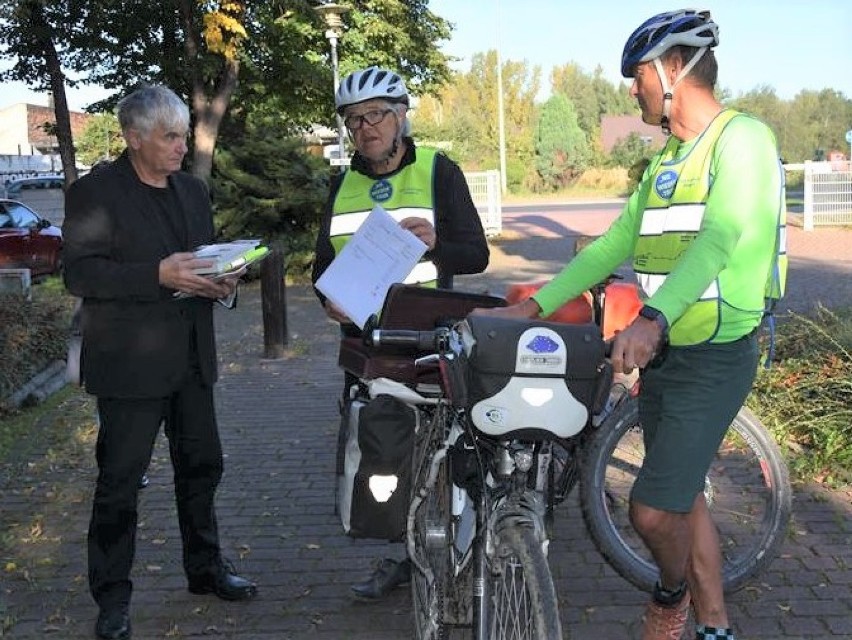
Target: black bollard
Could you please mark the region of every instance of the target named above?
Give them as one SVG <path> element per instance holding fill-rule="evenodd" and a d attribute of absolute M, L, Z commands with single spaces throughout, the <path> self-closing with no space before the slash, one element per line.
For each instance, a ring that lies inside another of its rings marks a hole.
<path fill-rule="evenodd" d="M 284 349 L 288 342 L 286 314 L 286 292 L 284 262 L 282 251 L 278 248 L 274 248 L 261 264 L 261 292 L 263 319 L 265 359 L 279 359 L 284 357 Z"/>

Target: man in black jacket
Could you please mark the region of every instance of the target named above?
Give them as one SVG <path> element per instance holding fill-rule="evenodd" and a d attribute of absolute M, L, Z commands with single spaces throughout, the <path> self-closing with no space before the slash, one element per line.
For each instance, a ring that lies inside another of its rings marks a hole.
<path fill-rule="evenodd" d="M 375 66 L 352 73 L 342 81 L 336 94 L 336 109 L 342 117 L 356 148 L 350 169 L 335 178 L 317 240 L 313 278 L 316 282 L 374 206 L 379 204 L 405 228 L 415 234 L 427 247 L 426 255 L 406 279 L 405 283 L 452 288 L 454 275 L 480 273 L 488 266 L 489 250 L 479 215 L 474 205 L 464 176 L 458 165 L 437 150 L 416 146 L 410 135 L 410 123 L 407 118 L 409 97 L 402 78 L 394 72 Z M 369 579 L 351 587 L 356 596 L 371 599 L 381 598 L 393 588 L 410 580 L 411 562 L 384 559 Z M 340 324 L 344 335 L 357 335 L 359 331 L 342 310 L 317 291 L 327 315 Z M 354 380 L 347 376 L 345 396 Z"/>
<path fill-rule="evenodd" d="M 89 586 L 100 611 L 95 630 L 97 637 L 112 640 L 131 637 L 129 610 L 132 584 L 129 578 L 135 547 L 138 483 L 149 462 L 160 423 L 165 424 L 173 467 L 185 573 L 190 593 L 212 593 L 228 601 L 252 598 L 257 586 L 235 574 L 221 554 L 213 499 L 224 468 L 213 403 L 213 386 L 217 377 L 212 305 L 215 299 L 226 299 L 235 292 L 236 278 L 213 281 L 194 272 L 210 263 L 193 258 L 192 248 L 213 241 L 212 213 L 206 184 L 181 171 L 189 123 L 188 108 L 169 88 L 146 85 L 120 101 L 117 114 L 128 149 L 113 164 L 74 183 L 67 193 L 64 232 L 65 283 L 69 291 L 82 299 L 82 375 L 87 391 L 96 396 L 100 425 L 96 448 L 98 475 L 88 536 Z"/>

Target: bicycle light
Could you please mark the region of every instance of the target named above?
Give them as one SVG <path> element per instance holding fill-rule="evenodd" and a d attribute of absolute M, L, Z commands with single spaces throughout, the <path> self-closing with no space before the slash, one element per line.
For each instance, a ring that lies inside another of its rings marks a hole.
<path fill-rule="evenodd" d="M 395 475 L 371 475 L 368 480 L 368 486 L 371 493 L 377 502 L 384 503 L 388 501 L 398 487 L 398 477 Z"/>

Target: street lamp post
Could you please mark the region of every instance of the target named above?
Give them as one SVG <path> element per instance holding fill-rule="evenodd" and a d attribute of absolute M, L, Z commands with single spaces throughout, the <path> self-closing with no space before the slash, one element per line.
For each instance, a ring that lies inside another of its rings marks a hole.
<path fill-rule="evenodd" d="M 331 59 L 333 71 L 333 77 L 335 96 L 339 86 L 339 70 L 337 50 L 337 43 L 343 32 L 343 26 L 342 15 L 350 9 L 345 6 L 331 2 L 327 2 L 314 8 L 323 18 L 327 27 L 324 35 L 329 41 L 331 49 Z M 344 154 L 344 129 L 342 116 L 337 113 L 338 147 L 338 162 L 343 164 Z"/>
<path fill-rule="evenodd" d="M 507 188 L 506 163 L 506 151 L 505 128 L 503 85 L 502 70 L 502 60 L 500 50 L 500 2 L 497 0 L 496 52 L 497 56 L 497 81 L 498 103 L 498 122 L 499 144 L 499 157 L 501 181 L 501 193 L 506 196 Z"/>

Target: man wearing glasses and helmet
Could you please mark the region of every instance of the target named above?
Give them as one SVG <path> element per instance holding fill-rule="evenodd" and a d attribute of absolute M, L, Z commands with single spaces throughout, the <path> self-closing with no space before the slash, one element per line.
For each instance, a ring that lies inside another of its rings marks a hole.
<path fill-rule="evenodd" d="M 335 105 L 344 122 L 355 148 L 350 167 L 332 180 L 329 197 L 317 239 L 312 279 L 315 283 L 375 205 L 381 206 L 405 228 L 415 234 L 428 248 L 423 258 L 407 277 L 404 283 L 452 289 L 454 275 L 480 273 L 488 266 L 489 250 L 479 215 L 474 205 L 464 176 L 458 165 L 438 150 L 417 146 L 410 134 L 411 125 L 407 117 L 409 98 L 403 79 L 395 72 L 373 66 L 352 73 L 343 79 L 336 94 Z M 381 598 L 393 588 L 410 581 L 410 562 L 384 559 L 370 579 L 351 587 L 357 596 L 372 599 Z M 359 335 L 360 331 L 341 310 L 317 290 L 326 314 L 340 324 L 343 335 Z M 344 397 L 354 380 L 347 375 Z"/>

